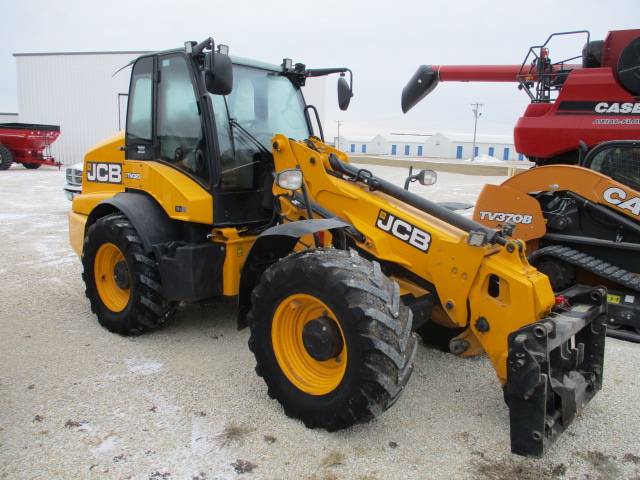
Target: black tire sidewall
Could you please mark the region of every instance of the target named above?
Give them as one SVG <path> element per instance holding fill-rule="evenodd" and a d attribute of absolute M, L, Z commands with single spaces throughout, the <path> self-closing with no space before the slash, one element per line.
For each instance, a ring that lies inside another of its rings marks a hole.
<path fill-rule="evenodd" d="M 0 170 L 6 170 L 11 167 L 14 160 L 12 152 L 6 147 L 0 144 Z"/>
<path fill-rule="evenodd" d="M 256 370 L 268 386 L 269 396 L 278 400 L 288 416 L 301 419 L 309 428 L 320 427 L 333 431 L 370 420 L 393 404 L 411 374 L 415 340 L 410 332 L 411 320 L 409 309 L 401 305 L 398 318 L 405 326 L 400 334 L 390 331 L 367 313 L 370 309 L 377 310 L 382 315 L 392 316 L 388 300 L 395 297 L 400 302 L 396 284 L 373 269 L 373 264 L 342 250 L 310 250 L 284 258 L 266 271 L 258 287 L 254 290 L 252 308 L 248 316 L 251 333 L 249 345 L 257 360 Z M 274 352 L 271 334 L 273 318 L 278 306 L 293 294 L 308 294 L 325 303 L 336 318 L 344 334 L 347 351 L 347 365 L 343 376 L 337 387 L 327 394 L 317 395 L 306 393 L 290 382 L 279 364 Z M 406 359 L 404 366 L 398 369 L 375 342 L 386 343 L 385 349 L 395 350 Z"/>
<path fill-rule="evenodd" d="M 161 322 L 160 315 L 149 315 L 148 308 L 144 305 L 143 298 L 150 295 L 148 288 L 144 286 L 140 279 L 140 263 L 136 257 L 147 256 L 141 247 L 141 242 L 134 228 L 125 216 L 118 214 L 114 214 L 102 218 L 90 227 L 85 243 L 82 259 L 84 270 L 83 275 L 87 289 L 86 294 L 91 303 L 92 309 L 97 316 L 100 324 L 112 332 L 124 335 L 142 333 L 156 327 Z M 106 243 L 110 243 L 116 246 L 122 253 L 128 269 L 130 282 L 130 291 L 129 300 L 126 306 L 122 311 L 114 312 L 107 307 L 100 296 L 95 282 L 94 267 L 97 250 Z M 157 271 L 146 266 L 146 277 L 157 277 Z M 156 294 L 152 300 L 159 305 L 163 304 L 163 299 Z"/>
<path fill-rule="evenodd" d="M 355 322 L 345 318 L 348 308 L 344 301 L 344 292 L 335 291 L 335 286 L 327 285 L 323 288 L 319 288 L 318 283 L 312 277 L 296 278 L 291 275 L 283 275 L 277 280 L 278 292 L 272 299 L 273 308 L 261 310 L 261 314 L 266 318 L 273 318 L 277 307 L 290 296 L 296 294 L 305 294 L 315 297 L 327 305 L 336 318 L 343 332 L 347 354 L 347 366 L 343 377 L 340 383 L 332 392 L 322 395 L 311 395 L 301 391 L 291 383 L 282 370 L 275 355 L 272 341 L 264 342 L 266 348 L 260 351 L 260 360 L 265 366 L 263 374 L 268 384 L 272 383 L 279 393 L 278 398 L 285 407 L 296 409 L 296 407 L 307 408 L 320 411 L 329 410 L 341 405 L 354 395 L 353 389 L 355 373 L 362 369 L 361 354 L 361 347 L 358 342 L 353 340 L 358 338 Z M 256 336 L 267 339 L 271 339 L 272 322 L 259 322 L 256 326 Z M 305 405 L 299 405 L 300 400 L 304 399 Z"/>

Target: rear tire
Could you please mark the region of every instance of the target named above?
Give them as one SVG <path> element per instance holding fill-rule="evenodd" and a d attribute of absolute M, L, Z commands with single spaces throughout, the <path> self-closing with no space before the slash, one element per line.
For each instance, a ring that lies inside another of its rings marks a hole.
<path fill-rule="evenodd" d="M 6 147 L 0 144 L 0 170 L 6 170 L 10 168 L 13 163 L 14 159 L 12 152 Z"/>
<path fill-rule="evenodd" d="M 383 275 L 378 264 L 366 261 L 353 252 L 330 250 L 307 250 L 282 259 L 267 270 L 252 295 L 252 307 L 248 315 L 251 332 L 249 346 L 256 358 L 256 372 L 266 381 L 269 396 L 280 401 L 287 415 L 302 420 L 308 428 L 318 427 L 333 431 L 371 420 L 394 404 L 402 392 L 413 371 L 413 359 L 416 349 L 416 336 L 411 332 L 412 314 L 400 299 L 398 285 Z M 320 325 L 332 353 L 327 354 L 328 358 L 318 358 L 308 345 L 307 326 Z"/>
<path fill-rule="evenodd" d="M 27 169 L 38 169 L 43 164 L 35 163 L 22 163 L 23 167 Z"/>
<path fill-rule="evenodd" d="M 139 334 L 155 329 L 170 316 L 174 303 L 166 300 L 163 294 L 157 264 L 154 258 L 145 252 L 141 241 L 131 222 L 123 214 L 112 214 L 100 219 L 91 226 L 85 239 L 82 260 L 84 269 L 83 277 L 86 287 L 86 295 L 90 301 L 92 311 L 97 315 L 99 323 L 109 331 L 123 335 Z"/>

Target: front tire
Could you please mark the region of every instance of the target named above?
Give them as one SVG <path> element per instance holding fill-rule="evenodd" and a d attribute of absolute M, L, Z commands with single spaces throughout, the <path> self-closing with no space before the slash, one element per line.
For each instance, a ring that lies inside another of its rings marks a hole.
<path fill-rule="evenodd" d="M 251 332 L 249 346 L 256 358 L 256 372 L 266 381 L 269 396 L 282 404 L 287 415 L 302 420 L 308 428 L 320 427 L 333 431 L 370 420 L 393 405 L 399 397 L 411 375 L 417 339 L 411 332 L 412 317 L 410 310 L 400 300 L 398 285 L 383 275 L 378 264 L 366 261 L 353 252 L 331 250 L 307 250 L 282 259 L 267 270 L 252 295 L 252 307 L 248 315 Z"/>
<path fill-rule="evenodd" d="M 0 170 L 6 170 L 10 168 L 14 160 L 13 153 L 6 147 L 0 144 Z"/>
<path fill-rule="evenodd" d="M 166 300 L 163 294 L 157 264 L 154 258 L 145 252 L 141 240 L 131 222 L 123 214 L 112 214 L 100 219 L 91 226 L 85 239 L 82 260 L 84 269 L 83 277 L 86 287 L 86 295 L 90 301 L 92 311 L 97 315 L 99 323 L 109 331 L 123 335 L 140 334 L 154 329 L 169 317 L 174 303 Z"/>

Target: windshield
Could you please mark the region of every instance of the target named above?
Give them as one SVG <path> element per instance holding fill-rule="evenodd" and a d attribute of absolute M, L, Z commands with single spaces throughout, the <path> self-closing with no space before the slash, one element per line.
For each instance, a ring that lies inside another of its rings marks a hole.
<path fill-rule="evenodd" d="M 275 134 L 281 134 L 299 141 L 308 138 L 310 134 L 305 115 L 305 103 L 301 93 L 287 78 L 269 70 L 234 65 L 234 81 L 232 93 L 227 96 L 211 95 L 215 116 L 221 171 L 221 191 L 228 192 L 253 191 L 261 187 L 273 168 L 273 161 L 271 155 L 271 141 Z"/>
<path fill-rule="evenodd" d="M 289 138 L 300 140 L 308 138 L 310 134 L 305 117 L 304 111 L 305 105 L 302 95 L 287 78 L 276 72 L 242 66 L 234 65 L 234 81 L 232 93 L 226 97 L 229 117 L 234 120 L 245 130 L 269 150 L 271 150 L 271 140 L 275 134 L 282 134 Z"/>

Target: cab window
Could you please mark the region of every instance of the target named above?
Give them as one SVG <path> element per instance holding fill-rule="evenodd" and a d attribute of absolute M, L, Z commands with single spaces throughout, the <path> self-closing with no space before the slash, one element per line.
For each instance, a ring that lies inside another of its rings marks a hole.
<path fill-rule="evenodd" d="M 160 159 L 170 163 L 197 177 L 206 184 L 210 184 L 210 175 L 207 158 L 207 148 L 204 134 L 202 112 L 194 89 L 193 80 L 186 58 L 180 54 L 172 54 L 159 57 L 159 65 L 160 81 L 158 87 L 157 120 L 157 130 L 158 150 Z"/>
<path fill-rule="evenodd" d="M 150 159 L 153 153 L 151 148 L 153 140 L 152 123 L 153 93 L 153 70 L 154 60 L 150 57 L 143 57 L 136 62 L 132 73 L 130 91 L 128 102 L 126 132 L 126 142 L 128 149 L 128 158 L 135 159 Z"/>
<path fill-rule="evenodd" d="M 621 183 L 635 190 L 640 190 L 640 148 L 634 147 L 615 146 L 613 147 L 604 149 L 596 154 L 589 166 L 592 169 L 604 174 Z"/>
<path fill-rule="evenodd" d="M 304 111 L 305 103 L 300 91 L 285 77 L 276 72 L 243 66 L 235 65 L 234 70 L 234 83 L 232 92 L 226 97 L 211 95 L 214 108 L 220 157 L 221 179 L 221 190 L 228 192 L 239 192 L 262 188 L 273 167 L 270 155 L 263 153 L 271 151 L 271 139 L 278 133 L 297 140 L 308 139 L 309 131 Z"/>

